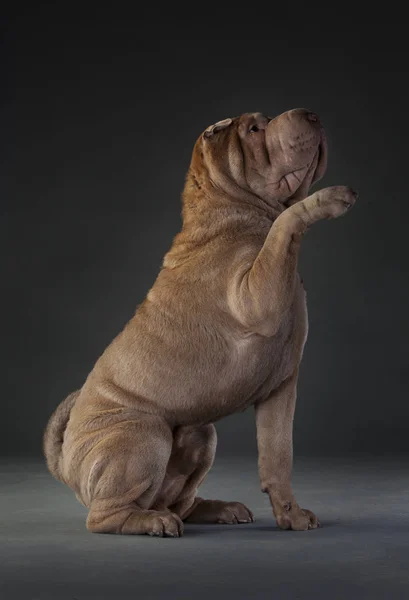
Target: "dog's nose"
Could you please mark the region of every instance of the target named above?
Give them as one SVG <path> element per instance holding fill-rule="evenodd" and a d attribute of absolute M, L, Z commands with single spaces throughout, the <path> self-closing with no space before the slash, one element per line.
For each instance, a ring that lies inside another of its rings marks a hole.
<path fill-rule="evenodd" d="M 318 126 L 320 122 L 318 115 L 310 110 L 306 108 L 298 108 L 289 111 L 286 113 L 290 119 L 304 120 L 309 122 L 311 125 Z"/>
<path fill-rule="evenodd" d="M 315 123 L 316 122 L 318 122 L 318 117 L 315 113 L 311 112 L 307 112 L 306 117 L 308 120 Z"/>

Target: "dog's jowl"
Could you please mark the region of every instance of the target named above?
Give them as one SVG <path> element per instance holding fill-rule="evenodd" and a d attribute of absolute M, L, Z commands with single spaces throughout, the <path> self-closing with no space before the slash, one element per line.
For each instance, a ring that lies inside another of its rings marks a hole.
<path fill-rule="evenodd" d="M 207 523 L 252 523 L 252 511 L 239 502 L 203 499 L 197 495 L 198 488 L 212 465 L 216 448 L 215 421 L 251 406 L 255 408 L 261 489 L 268 494 L 279 528 L 305 530 L 320 526 L 315 514 L 298 506 L 291 487 L 292 451 L 292 432 L 298 373 L 308 329 L 306 295 L 296 268 L 302 235 L 314 222 L 343 215 L 355 203 L 356 195 L 349 187 L 329 187 L 308 195 L 310 186 L 326 172 L 327 144 L 319 118 L 307 109 L 294 109 L 272 119 L 257 112 L 222 120 L 204 130 L 195 144 L 183 194 L 183 225 L 165 258 L 155 282 L 129 322 L 99 358 L 80 390 L 75 391 L 55 409 L 44 434 L 44 450 L 50 472 L 73 489 L 79 501 L 88 508 L 87 528 L 93 532 L 182 536 L 184 522 Z"/>

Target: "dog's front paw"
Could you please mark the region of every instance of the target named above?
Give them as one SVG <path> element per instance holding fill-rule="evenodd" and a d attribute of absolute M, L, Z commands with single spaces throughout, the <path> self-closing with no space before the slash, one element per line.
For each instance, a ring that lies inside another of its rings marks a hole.
<path fill-rule="evenodd" d="M 315 202 L 318 209 L 322 211 L 322 218 L 336 218 L 345 214 L 355 203 L 358 197 L 358 193 L 351 188 L 346 186 L 332 186 L 318 191 L 311 197 Z"/>
<path fill-rule="evenodd" d="M 297 504 L 293 504 L 289 502 L 281 508 L 282 509 L 277 517 L 277 524 L 280 529 L 301 531 L 318 528 L 320 524 L 316 516 L 309 510 L 300 508 Z"/>

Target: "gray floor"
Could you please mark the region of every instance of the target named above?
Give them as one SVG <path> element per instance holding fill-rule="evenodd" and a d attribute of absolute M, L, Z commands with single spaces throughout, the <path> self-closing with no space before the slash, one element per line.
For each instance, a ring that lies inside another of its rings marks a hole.
<path fill-rule="evenodd" d="M 84 527 L 86 511 L 76 500 L 70 490 L 52 479 L 41 463 L 5 463 L 1 465 L 0 507 L 1 511 L 0 596 L 3 600 L 25 599 L 29 600 L 180 599 L 193 600 L 226 598 L 247 599 L 255 598 L 349 600 L 353 598 L 398 600 L 409 597 L 409 461 L 361 459 L 313 461 L 299 460 L 295 464 L 294 485 L 299 503 L 317 513 L 324 527 L 308 532 L 278 531 L 272 518 L 267 497 L 260 493 L 256 465 L 253 461 L 229 461 L 218 459 L 202 489 L 204 496 L 246 502 L 255 513 L 256 523 L 247 525 L 186 526 L 182 539 L 163 539 L 144 536 L 115 536 L 89 534 Z"/>

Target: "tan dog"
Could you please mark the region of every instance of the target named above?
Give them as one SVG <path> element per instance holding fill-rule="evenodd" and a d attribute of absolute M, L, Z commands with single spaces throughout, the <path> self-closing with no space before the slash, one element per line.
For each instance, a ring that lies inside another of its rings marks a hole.
<path fill-rule="evenodd" d="M 271 119 L 258 113 L 220 121 L 206 130 L 196 141 L 183 195 L 183 227 L 166 256 L 156 282 L 132 318 L 98 360 L 81 389 L 73 393 L 54 411 L 44 435 L 44 449 L 50 473 L 73 488 L 79 500 L 89 508 L 87 528 L 95 532 L 181 536 L 184 522 L 209 523 L 251 523 L 253 515 L 242 503 L 205 500 L 195 494 L 213 462 L 216 446 L 215 420 L 255 405 L 261 489 L 269 494 L 276 521 L 282 529 L 306 530 L 320 525 L 313 513 L 298 506 L 291 489 L 292 431 L 298 372 L 308 328 L 305 293 L 296 270 L 301 236 L 314 221 L 343 215 L 355 202 L 356 195 L 349 187 L 329 187 L 306 197 L 311 184 L 324 175 L 327 153 L 324 132 L 316 115 L 300 108 Z"/>

